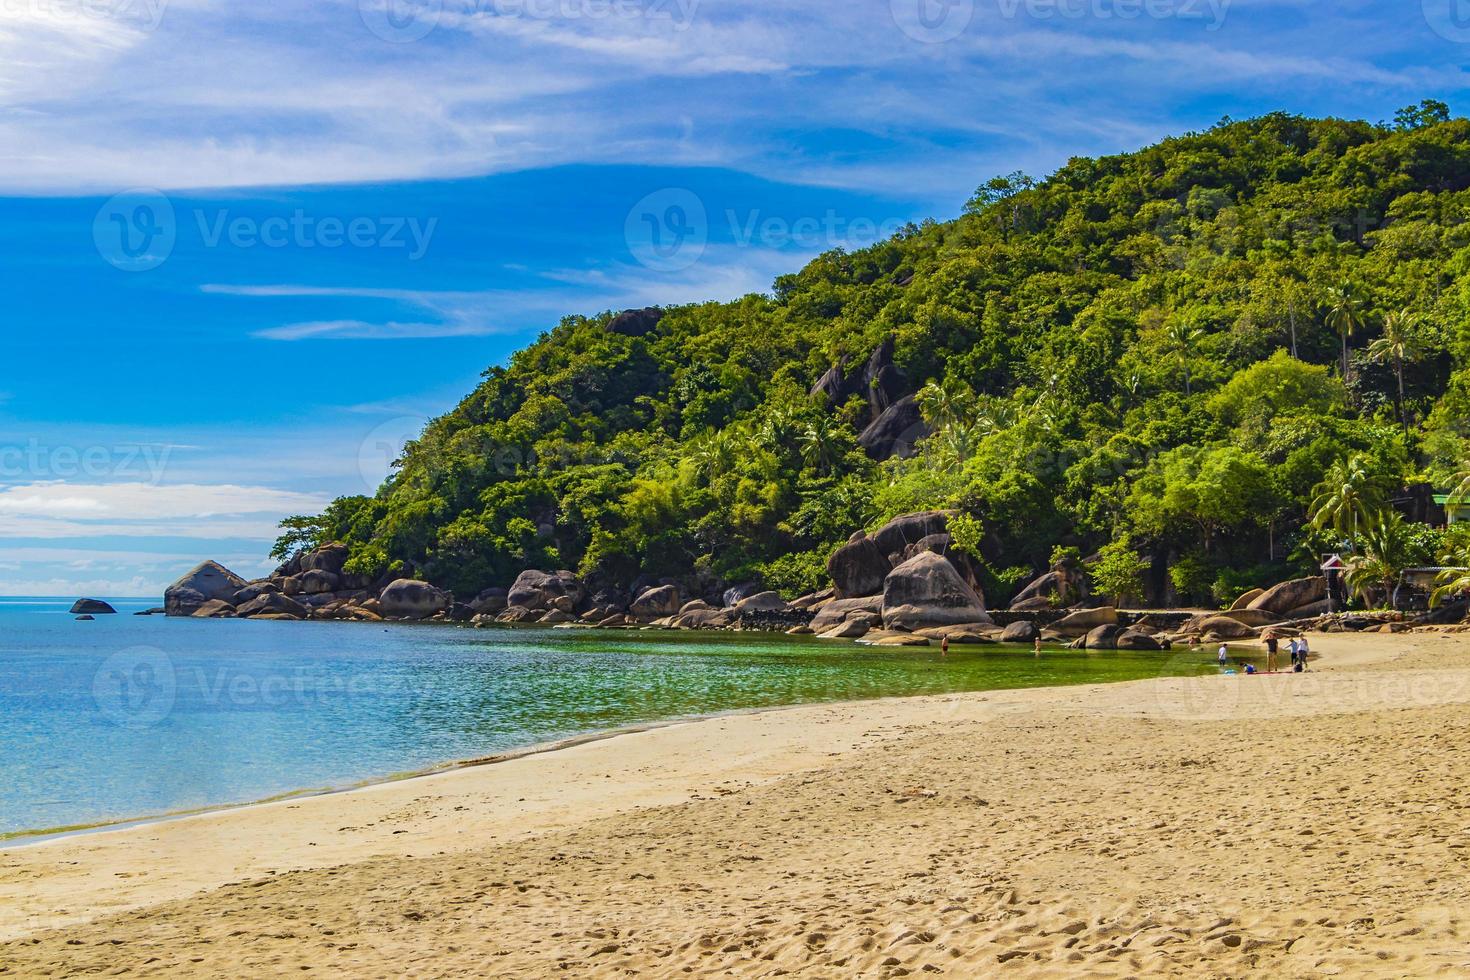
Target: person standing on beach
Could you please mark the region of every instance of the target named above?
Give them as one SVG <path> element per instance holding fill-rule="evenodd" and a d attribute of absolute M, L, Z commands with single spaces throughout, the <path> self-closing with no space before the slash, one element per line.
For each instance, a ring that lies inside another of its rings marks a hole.
<path fill-rule="evenodd" d="M 1040 658 L 1042 651 L 1042 642 L 1039 634 L 1034 641 L 1034 654 L 1036 658 Z"/>
<path fill-rule="evenodd" d="M 941 644 L 941 656 L 948 656 L 950 641 L 948 636 L 943 636 Z"/>
<path fill-rule="evenodd" d="M 1298 639 L 1298 654 L 1303 671 L 1308 670 L 1308 665 L 1310 652 L 1307 637 L 1304 635 Z"/>
<path fill-rule="evenodd" d="M 1265 637 L 1264 644 L 1267 651 L 1267 672 L 1271 673 L 1275 671 L 1275 657 L 1277 656 L 1279 643 L 1277 636 L 1272 632 Z"/>
<path fill-rule="evenodd" d="M 1229 649 L 1228 644 L 1222 643 L 1218 650 L 1217 661 L 1220 666 L 1226 666 L 1229 661 Z"/>

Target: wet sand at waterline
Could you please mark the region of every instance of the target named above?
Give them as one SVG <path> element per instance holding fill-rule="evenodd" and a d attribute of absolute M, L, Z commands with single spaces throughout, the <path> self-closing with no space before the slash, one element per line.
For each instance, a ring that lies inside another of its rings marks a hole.
<path fill-rule="evenodd" d="M 544 754 L 346 793 L 258 806 L 0 850 L 0 976 L 151 975 L 228 976 L 313 972 L 361 976 L 984 975 L 1426 976 L 1470 973 L 1470 635 L 1418 634 L 1314 637 L 1319 660 L 1307 676 L 1187 678 L 818 706 L 725 717 L 620 736 Z"/>

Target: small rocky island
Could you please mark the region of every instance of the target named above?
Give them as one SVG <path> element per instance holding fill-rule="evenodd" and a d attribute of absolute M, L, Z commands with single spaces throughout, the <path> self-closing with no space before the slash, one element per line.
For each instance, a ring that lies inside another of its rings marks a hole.
<path fill-rule="evenodd" d="M 946 639 L 955 644 L 1063 642 L 1085 649 L 1167 650 L 1177 643 L 1251 640 L 1308 629 L 1403 628 L 1401 623 L 1361 616 L 1345 620 L 1330 615 L 1327 581 L 1317 576 L 1246 593 L 1230 610 L 1216 613 L 1122 611 L 1089 594 L 1086 562 L 1070 561 L 1054 567 L 1022 590 L 1007 611 L 988 610 L 969 556 L 954 547 L 948 529 L 949 511 L 931 511 L 900 516 L 872 533 L 857 532 L 828 559 L 831 588 L 791 599 L 753 584 L 725 589 L 717 595 L 696 595 L 682 581 L 644 577 L 627 589 L 591 586 L 570 571 L 526 570 L 508 588 L 492 587 L 465 601 L 429 582 L 398 576 L 376 581 L 347 572 L 348 548 L 335 542 L 295 556 L 268 577 L 248 582 L 214 561 L 202 563 L 166 590 L 164 610 L 168 616 L 296 621 L 420 622 L 561 627 L 774 630 L 881 646 L 924 646 Z"/>

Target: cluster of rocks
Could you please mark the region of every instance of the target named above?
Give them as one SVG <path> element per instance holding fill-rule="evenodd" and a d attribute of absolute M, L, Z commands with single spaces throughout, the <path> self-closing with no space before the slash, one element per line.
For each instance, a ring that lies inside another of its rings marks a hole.
<path fill-rule="evenodd" d="M 165 591 L 164 614 L 173 617 L 285 620 L 330 619 L 376 622 L 386 619 L 425 619 L 450 611 L 453 602 L 448 594 L 428 584 L 412 580 L 380 581 L 346 572 L 348 548 L 334 543 L 293 558 L 268 577 L 248 582 L 215 561 L 207 561 L 193 569 Z"/>
<path fill-rule="evenodd" d="M 932 433 L 923 419 L 910 382 L 893 361 L 895 340 L 891 336 L 877 346 L 864 362 L 850 369 L 845 357 L 819 379 L 811 390 L 812 396 L 822 396 L 832 408 L 840 407 L 856 396 L 867 401 L 867 409 L 858 439 L 859 445 L 872 457 L 881 461 L 897 456 L 906 458 L 913 455 L 919 442 Z"/>
<path fill-rule="evenodd" d="M 899 516 L 871 534 L 857 532 L 830 557 L 827 568 L 834 584 L 830 592 L 798 600 L 813 616 L 807 629 L 824 639 L 850 639 L 874 646 L 921 646 L 947 639 L 952 643 L 1031 642 L 1035 635 L 997 627 L 989 614 L 970 558 L 955 549 L 947 527 L 951 512 L 931 511 Z"/>

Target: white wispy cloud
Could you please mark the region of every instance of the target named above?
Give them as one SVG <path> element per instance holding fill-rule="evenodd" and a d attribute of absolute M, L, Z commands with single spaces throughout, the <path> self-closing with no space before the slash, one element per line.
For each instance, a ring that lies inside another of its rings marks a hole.
<path fill-rule="evenodd" d="M 467 176 L 571 163 L 718 164 L 785 179 L 884 190 L 917 180 L 950 198 L 1014 162 L 1032 140 L 1049 144 L 1036 162 L 1058 164 L 1055 135 L 1076 153 L 1124 150 L 1143 131 L 1151 135 L 1213 122 L 1192 115 L 1226 83 L 1239 99 L 1281 101 L 1288 92 L 1356 114 L 1365 102 L 1464 89 L 1459 50 L 1389 4 L 1203 3 L 1217 17 L 1048 17 L 1029 14 L 1027 4 L 976 1 L 972 23 L 949 44 L 924 44 L 900 30 L 885 1 L 861 9 L 827 0 L 528 5 L 448 1 L 413 43 L 393 43 L 374 34 L 371 1 L 278 0 L 267 8 L 193 0 L 136 0 L 132 18 L 4 14 L 0 30 L 0 187 L 29 193 L 146 186 L 172 188 L 309 184 Z M 799 136 L 838 127 L 877 142 L 882 152 L 856 154 Z M 966 165 L 935 170 L 935 146 Z M 25 4 L 21 10 L 87 8 L 88 4 Z M 934 128 L 969 139 L 933 142 Z"/>

